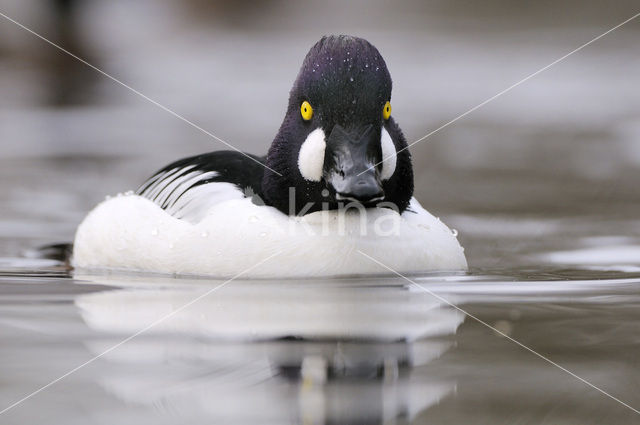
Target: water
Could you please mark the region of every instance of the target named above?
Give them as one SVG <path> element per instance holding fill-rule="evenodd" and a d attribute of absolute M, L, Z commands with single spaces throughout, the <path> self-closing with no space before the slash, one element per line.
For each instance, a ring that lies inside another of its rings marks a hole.
<path fill-rule="evenodd" d="M 471 267 L 468 274 L 410 275 L 420 288 L 398 277 L 323 280 L 233 281 L 215 290 L 224 280 L 127 274 L 99 274 L 70 270 L 58 261 L 40 259 L 34 249 L 45 244 L 72 241 L 75 228 L 87 211 L 106 196 L 130 190 L 165 163 L 186 155 L 222 148 L 204 135 L 110 82 L 57 55 L 23 32 L 2 22 L 0 46 L 0 291 L 0 411 L 84 363 L 92 362 L 0 415 L 0 423 L 153 423 L 462 424 L 639 424 L 638 414 L 447 304 L 444 299 L 638 410 L 640 406 L 640 298 L 640 115 L 637 24 L 630 24 L 412 148 L 418 200 L 458 233 Z M 381 5 L 365 17 L 356 6 L 336 5 L 342 12 L 339 19 L 322 19 L 330 8 L 318 6 L 293 7 L 276 2 L 253 11 L 206 9 L 197 1 L 178 8 L 169 2 L 95 2 L 81 9 L 76 25 L 56 35 L 55 21 L 19 2 L 7 1 L 3 12 L 24 19 L 147 95 L 178 111 L 241 149 L 263 154 L 281 122 L 288 90 L 306 50 L 323 32 L 351 32 L 367 37 L 382 50 L 394 79 L 393 111 L 410 141 L 418 138 L 632 15 L 634 3 L 619 2 L 615 8 L 561 6 L 556 13 L 533 7 L 525 14 L 501 4 L 481 10 L 415 2 L 393 6 L 393 20 Z M 152 323 L 173 312 L 171 317 L 136 336 Z M 247 126 L 247 104 L 256 112 Z"/>
<path fill-rule="evenodd" d="M 95 275 L 66 272 L 61 266 L 37 260 L 15 260 L 2 264 L 1 318 L 3 381 L 0 398 L 5 406 L 97 356 L 101 357 L 4 414 L 1 423 L 35 423 L 45 417 L 51 423 L 137 423 L 142 420 L 160 423 L 199 423 L 203 421 L 227 423 L 559 423 L 627 424 L 637 422 L 637 414 L 436 298 L 427 289 L 634 407 L 640 403 L 638 361 L 639 273 L 569 271 L 512 275 L 506 273 L 411 276 L 421 289 L 397 277 L 295 281 L 234 281 L 219 287 L 225 281 L 138 275 Z"/>

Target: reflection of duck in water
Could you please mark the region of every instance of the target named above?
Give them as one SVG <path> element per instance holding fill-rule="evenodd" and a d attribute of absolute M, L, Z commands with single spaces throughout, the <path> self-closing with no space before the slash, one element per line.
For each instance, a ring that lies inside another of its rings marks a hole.
<path fill-rule="evenodd" d="M 143 184 L 136 193 L 107 200 L 95 208 L 78 228 L 74 245 L 74 265 L 85 268 L 112 268 L 172 273 L 230 276 L 243 272 L 245 277 L 322 276 L 381 273 L 380 267 L 356 251 L 375 252 L 389 267 L 402 272 L 434 270 L 465 270 L 467 266 L 463 251 L 452 231 L 423 208 L 413 196 L 413 170 L 407 143 L 391 112 L 391 78 L 384 60 L 376 48 L 364 39 L 348 36 L 330 36 L 321 38 L 309 51 L 291 91 L 286 116 L 265 157 L 231 151 L 214 152 L 179 160 L 160 170 Z M 283 252 L 277 258 L 253 270 L 253 265 L 276 252 Z M 248 124 L 260 110 L 254 107 L 245 114 Z"/>
<path fill-rule="evenodd" d="M 413 417 L 449 393 L 454 385 L 425 376 L 418 368 L 445 352 L 450 344 L 444 337 L 455 333 L 464 316 L 423 293 L 414 293 L 399 285 L 381 279 L 372 281 L 345 280 L 272 282 L 268 281 L 234 282 L 205 297 L 103 357 L 118 366 L 99 380 L 104 387 L 129 403 L 145 406 L 161 406 L 180 415 L 224 419 L 225 423 L 297 423 L 377 423 L 401 417 Z M 89 277 L 92 281 L 126 288 L 79 296 L 76 303 L 85 322 L 94 330 L 119 336 L 105 341 L 88 343 L 90 350 L 97 355 L 122 339 L 159 320 L 215 286 L 197 280 L 176 282 L 169 279 L 154 279 L 154 284 Z"/>

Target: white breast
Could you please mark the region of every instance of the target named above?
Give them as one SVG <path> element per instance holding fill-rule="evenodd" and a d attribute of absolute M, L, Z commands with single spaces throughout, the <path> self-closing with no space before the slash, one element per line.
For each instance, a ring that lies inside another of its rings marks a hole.
<path fill-rule="evenodd" d="M 114 197 L 101 203 L 88 215 L 78 228 L 74 244 L 73 265 L 79 268 L 119 269 L 155 272 L 222 276 L 263 277 L 284 277 L 323 276 L 390 273 L 360 252 L 379 260 L 400 273 L 442 270 L 466 270 L 467 264 L 462 248 L 449 228 L 425 210 L 413 199 L 408 211 L 401 215 L 389 209 L 367 209 L 364 221 L 357 212 L 319 211 L 300 218 L 289 217 L 273 208 L 253 204 L 249 198 L 228 200 L 212 206 L 200 221 L 193 223 L 173 217 L 152 201 L 136 195 Z"/>

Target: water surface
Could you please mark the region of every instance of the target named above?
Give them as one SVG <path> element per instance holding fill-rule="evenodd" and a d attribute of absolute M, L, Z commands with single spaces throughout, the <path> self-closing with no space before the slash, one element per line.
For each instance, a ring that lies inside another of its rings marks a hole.
<path fill-rule="evenodd" d="M 224 280 L 121 274 L 70 273 L 51 262 L 3 260 L 0 299 L 3 374 L 0 398 L 6 406 L 98 355 L 94 361 L 2 415 L 2 423 L 32 423 L 44 420 L 53 423 L 135 423 L 152 420 L 157 423 L 312 423 L 510 423 L 625 424 L 637 422 L 637 414 L 445 303 L 450 302 L 630 405 L 638 406 L 639 294 L 640 274 L 612 271 L 554 271 L 513 275 L 500 270 L 493 274 L 421 275 L 410 277 L 420 288 L 400 278 L 380 277 L 323 280 L 235 281 L 219 286 Z"/>

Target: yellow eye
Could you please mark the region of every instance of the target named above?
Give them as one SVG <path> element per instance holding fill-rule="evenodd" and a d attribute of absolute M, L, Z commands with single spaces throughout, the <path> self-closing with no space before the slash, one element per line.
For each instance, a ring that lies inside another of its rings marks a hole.
<path fill-rule="evenodd" d="M 308 121 L 312 118 L 313 114 L 313 110 L 309 102 L 308 101 L 304 101 L 301 106 L 301 114 L 302 118 L 306 121 Z"/>
<path fill-rule="evenodd" d="M 391 114 L 391 106 L 389 101 L 387 101 L 383 107 L 382 115 L 385 120 L 388 120 Z"/>

